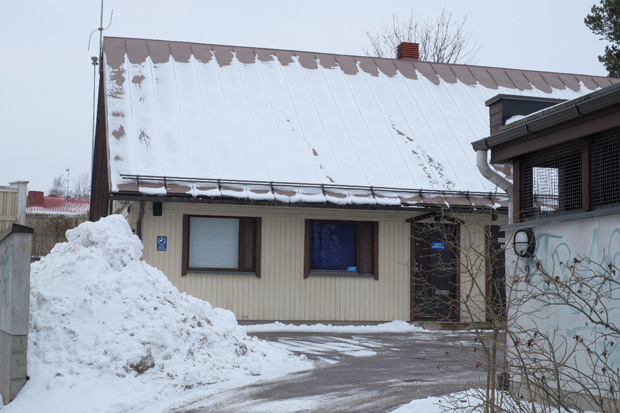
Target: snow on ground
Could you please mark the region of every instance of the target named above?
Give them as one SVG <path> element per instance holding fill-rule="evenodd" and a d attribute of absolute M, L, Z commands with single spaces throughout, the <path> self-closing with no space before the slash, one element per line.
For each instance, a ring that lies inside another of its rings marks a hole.
<path fill-rule="evenodd" d="M 269 332 L 313 332 L 344 333 L 379 333 L 392 332 L 396 333 L 401 332 L 429 332 L 421 327 L 415 326 L 404 321 L 397 320 L 391 322 L 375 325 L 327 325 L 323 324 L 305 325 L 307 324 L 298 325 L 286 324 L 279 322 L 268 324 L 260 324 L 246 325 L 245 328 L 248 333 Z"/>
<path fill-rule="evenodd" d="M 204 390 L 217 383 L 241 384 L 253 380 L 269 378 L 313 367 L 304 356 L 297 357 L 281 348 L 248 336 L 238 324 L 232 312 L 211 307 L 209 303 L 179 292 L 160 271 L 141 261 L 142 245 L 121 216 L 110 216 L 96 223 L 85 223 L 67 233 L 68 242 L 57 245 L 47 257 L 31 266 L 31 310 L 28 364 L 30 380 L 14 402 L 2 409 L 3 413 L 46 411 L 51 412 L 110 412 L 151 411 L 150 406 L 160 401 L 189 396 L 192 391 Z"/>
<path fill-rule="evenodd" d="M 293 372 L 313 368 L 312 363 L 304 356 L 293 356 L 291 350 L 316 355 L 327 349 L 362 357 L 374 355 L 373 340 L 366 337 L 363 343 L 345 338 L 309 345 L 293 340 L 277 343 L 261 341 L 247 333 L 289 331 L 328 333 L 360 333 L 415 332 L 432 340 L 433 334 L 402 321 L 369 326 L 289 325 L 280 323 L 240 326 L 231 312 L 213 307 L 208 303 L 179 292 L 160 271 L 141 261 L 142 245 L 121 216 L 111 216 L 94 223 L 87 222 L 67 233 L 68 242 L 57 245 L 47 257 L 31 266 L 31 307 L 28 364 L 30 380 L 11 405 L 0 407 L 1 413 L 60 412 L 116 412 L 151 413 L 163 412 L 207 397 L 214 397 L 258 380 L 273 379 Z M 251 411 L 290 412 L 319 408 L 321 399 L 310 397 L 271 402 Z M 398 409 L 399 413 L 445 411 L 440 405 L 445 398 L 430 398 L 414 401 Z"/>

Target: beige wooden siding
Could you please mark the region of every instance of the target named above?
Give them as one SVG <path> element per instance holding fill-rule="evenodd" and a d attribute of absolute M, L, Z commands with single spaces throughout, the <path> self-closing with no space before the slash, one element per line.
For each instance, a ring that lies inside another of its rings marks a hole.
<path fill-rule="evenodd" d="M 153 218 L 151 204 L 147 203 L 143 223 L 144 259 L 164 272 L 181 291 L 208 301 L 214 306 L 232 310 L 239 320 L 378 321 L 409 320 L 409 265 L 410 225 L 404 221 L 413 215 L 409 213 L 368 211 L 348 211 L 311 208 L 230 206 L 164 203 L 163 216 Z M 262 218 L 262 249 L 261 258 L 262 278 L 248 275 L 205 274 L 192 273 L 181 277 L 182 218 L 184 214 L 234 216 L 254 216 Z M 371 220 L 379 222 L 379 281 L 364 277 L 312 276 L 303 280 L 304 248 L 304 222 L 305 218 L 329 219 Z M 168 236 L 168 252 L 157 252 L 155 244 L 157 235 Z M 137 203 L 132 206 L 129 218 L 130 225 L 135 229 L 139 207 Z"/>
<path fill-rule="evenodd" d="M 483 322 L 486 318 L 486 281 L 487 277 L 486 268 L 488 256 L 486 242 L 486 232 L 489 225 L 504 225 L 506 220 L 491 221 L 489 214 L 471 214 L 459 217 L 464 219 L 465 223 L 461 225 L 460 248 L 460 310 L 461 314 L 460 321 L 466 322 L 470 321 L 477 322 Z"/>
<path fill-rule="evenodd" d="M 0 188 L 0 233 L 7 228 L 13 223 L 17 221 L 18 207 L 18 194 L 17 190 Z"/>

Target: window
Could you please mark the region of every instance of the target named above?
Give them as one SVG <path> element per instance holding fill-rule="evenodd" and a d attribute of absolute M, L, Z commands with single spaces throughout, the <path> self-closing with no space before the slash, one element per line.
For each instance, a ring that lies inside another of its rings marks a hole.
<path fill-rule="evenodd" d="M 538 218 L 555 214 L 582 212 L 620 206 L 620 128 L 614 128 L 542 150 L 525 154 L 519 162 L 521 171 L 519 175 L 520 183 L 519 188 L 521 220 Z"/>
<path fill-rule="evenodd" d="M 521 189 L 521 213 L 524 218 L 534 218 L 548 214 L 563 212 L 580 211 L 582 207 L 582 143 L 578 141 L 571 141 L 548 150 L 536 152 L 525 155 L 522 162 Z"/>
<path fill-rule="evenodd" d="M 591 152 L 591 173 L 592 209 L 602 209 L 620 205 L 620 128 L 616 128 L 607 131 L 595 134 L 592 141 Z"/>
<path fill-rule="evenodd" d="M 373 222 L 338 221 L 321 220 L 306 220 L 305 245 L 305 267 L 304 278 L 313 275 L 345 275 L 350 276 L 367 275 L 378 279 L 378 224 Z"/>
<path fill-rule="evenodd" d="M 223 273 L 230 272 L 253 273 L 260 277 L 259 265 L 260 253 L 260 218 L 254 218 L 214 217 L 190 216 L 185 215 L 184 219 L 183 256 L 183 275 L 190 271 L 216 272 Z"/>

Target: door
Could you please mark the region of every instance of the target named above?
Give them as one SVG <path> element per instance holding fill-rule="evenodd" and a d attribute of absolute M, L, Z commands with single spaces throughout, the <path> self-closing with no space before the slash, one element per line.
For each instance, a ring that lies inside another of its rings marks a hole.
<path fill-rule="evenodd" d="M 487 267 L 487 321 L 491 322 L 498 321 L 506 321 L 506 297 L 505 274 L 505 232 L 501 231 L 499 226 L 489 226 L 487 233 L 488 256 Z"/>
<path fill-rule="evenodd" d="M 456 290 L 456 276 L 458 265 L 457 225 L 449 223 L 435 223 L 425 224 L 417 223 L 414 227 L 415 253 L 414 276 L 414 297 L 412 318 L 419 320 L 456 320 L 457 297 Z"/>

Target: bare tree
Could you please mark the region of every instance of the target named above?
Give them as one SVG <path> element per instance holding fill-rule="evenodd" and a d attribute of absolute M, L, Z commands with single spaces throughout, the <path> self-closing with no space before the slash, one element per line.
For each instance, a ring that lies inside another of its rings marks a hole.
<path fill-rule="evenodd" d="M 90 177 L 88 173 L 82 173 L 74 180 L 71 195 L 76 198 L 86 198 L 90 197 Z"/>
<path fill-rule="evenodd" d="M 66 180 L 63 175 L 64 174 L 61 174 L 53 179 L 52 187 L 48 190 L 49 195 L 52 195 L 60 197 L 65 197 L 67 194 L 67 189 Z"/>
<path fill-rule="evenodd" d="M 423 17 L 419 15 L 412 9 L 409 14 L 404 16 L 394 13 L 392 17 L 392 24 L 383 26 L 377 33 L 366 32 L 367 37 L 370 42 L 370 46 L 363 49 L 368 56 L 387 57 L 396 57 L 396 47 L 403 42 L 415 42 L 420 44 L 420 60 L 442 63 L 473 63 L 479 50 L 480 46 L 477 42 L 472 40 L 472 32 L 466 29 L 467 15 L 460 18 L 454 15 L 454 10 L 448 10 L 444 4 L 436 16 L 429 16 Z"/>
<path fill-rule="evenodd" d="M 517 265 L 512 256 L 504 263 L 503 251 L 493 240 L 500 235 L 493 232 L 492 216 L 474 213 L 460 224 L 460 237 L 455 238 L 448 224 L 459 218 L 444 210 L 440 215 L 419 222 L 432 230 L 444 231 L 445 248 L 460 251 L 455 261 L 439 262 L 436 267 L 415 267 L 416 277 L 422 281 L 432 280 L 425 272 L 448 273 L 458 267 L 460 274 L 459 296 L 449 305 L 460 306 L 461 320 L 470 319 L 476 325 L 473 343 L 464 343 L 464 353 L 459 355 L 462 364 L 472 367 L 472 389 L 442 398 L 441 405 L 450 411 L 495 413 L 504 412 L 525 412 L 548 413 L 561 411 L 582 412 L 587 411 L 620 412 L 620 326 L 618 315 L 620 311 L 620 254 L 617 247 L 590 253 L 597 258 L 565 255 L 563 260 L 544 262 L 532 256 Z M 508 270 L 501 283 L 495 284 L 492 270 L 498 264 Z M 426 307 L 416 309 L 431 314 L 434 305 L 438 310 L 443 303 L 437 299 Z M 479 370 L 486 372 L 486 380 L 480 381 L 480 375 L 473 372 Z M 494 288 L 505 290 L 505 294 L 493 295 Z M 481 233 L 486 237 L 486 243 L 480 243 Z"/>
<path fill-rule="evenodd" d="M 48 192 L 51 195 L 62 197 L 70 196 L 76 198 L 88 198 L 90 195 L 90 177 L 88 173 L 83 173 L 68 182 L 72 185 L 67 185 L 67 179 L 62 173 L 53 179 L 52 185 Z"/>

